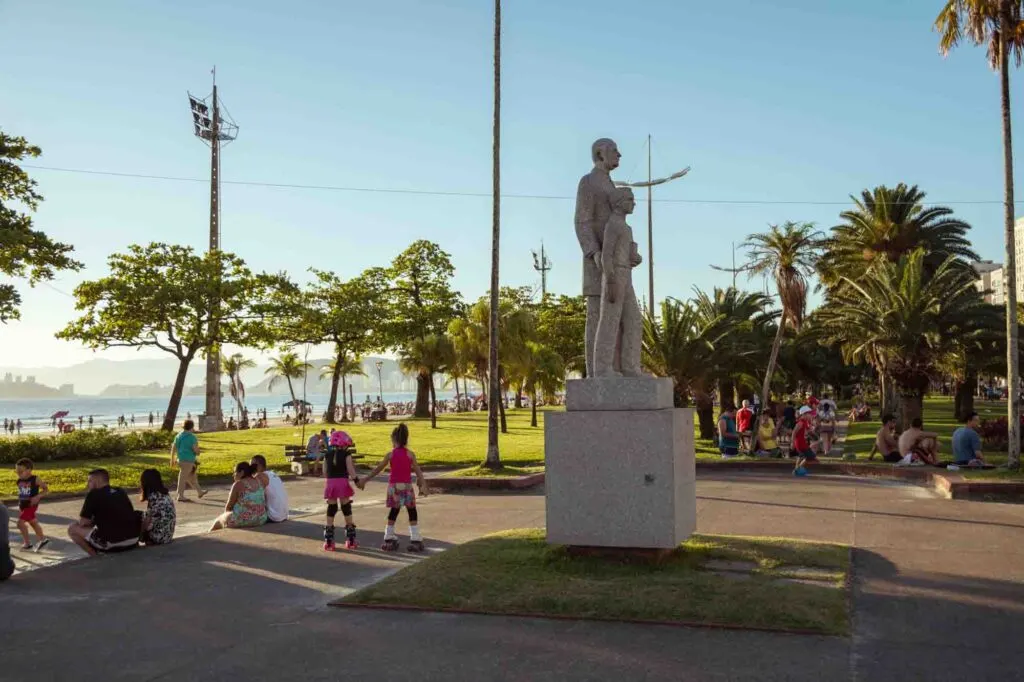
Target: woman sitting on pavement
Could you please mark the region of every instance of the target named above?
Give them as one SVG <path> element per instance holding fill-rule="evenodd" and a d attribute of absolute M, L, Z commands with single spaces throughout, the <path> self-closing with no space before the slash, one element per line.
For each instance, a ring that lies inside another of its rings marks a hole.
<path fill-rule="evenodd" d="M 210 530 L 214 531 L 223 528 L 232 528 L 255 527 L 266 524 L 268 519 L 267 512 L 265 489 L 259 479 L 253 477 L 254 468 L 247 462 L 239 462 L 236 466 L 234 472 L 234 483 L 232 487 L 223 513 L 215 520 Z"/>
<path fill-rule="evenodd" d="M 142 472 L 140 481 L 141 495 L 141 501 L 147 503 L 147 509 L 142 515 L 142 519 L 140 541 L 146 545 L 153 545 L 166 544 L 173 540 L 176 523 L 176 509 L 163 482 L 159 471 L 155 469 L 147 469 Z"/>
<path fill-rule="evenodd" d="M 768 456 L 778 458 L 782 456 L 780 447 L 777 440 L 779 431 L 771 415 L 769 410 L 764 410 L 760 415 L 756 436 L 757 441 L 756 448 L 758 456 Z"/>

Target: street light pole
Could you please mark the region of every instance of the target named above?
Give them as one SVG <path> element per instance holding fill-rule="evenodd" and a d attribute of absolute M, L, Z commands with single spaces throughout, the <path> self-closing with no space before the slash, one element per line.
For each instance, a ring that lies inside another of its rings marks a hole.
<path fill-rule="evenodd" d="M 375 366 L 377 370 L 378 374 L 379 384 L 379 393 L 378 398 L 380 402 L 383 402 L 382 395 L 382 376 L 381 374 L 383 365 L 383 361 L 376 361 Z"/>

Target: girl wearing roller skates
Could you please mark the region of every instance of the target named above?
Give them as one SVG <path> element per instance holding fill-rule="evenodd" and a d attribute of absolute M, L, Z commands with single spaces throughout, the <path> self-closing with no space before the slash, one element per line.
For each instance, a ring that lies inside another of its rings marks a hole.
<path fill-rule="evenodd" d="M 382 550 L 387 551 L 396 551 L 399 545 L 395 530 L 395 523 L 402 507 L 406 509 L 409 518 L 410 534 L 410 542 L 407 549 L 412 552 L 419 552 L 424 550 L 423 541 L 418 528 L 418 517 L 416 505 L 416 496 L 412 486 L 412 472 L 416 474 L 420 495 L 427 495 L 424 475 L 417 462 L 414 453 L 407 449 L 409 435 L 408 426 L 401 424 L 393 430 L 391 437 L 393 448 L 367 477 L 356 483 L 361 489 L 365 489 L 365 482 L 372 479 L 390 464 L 390 471 L 386 502 L 389 512 Z"/>
<path fill-rule="evenodd" d="M 354 443 L 345 431 L 334 431 L 331 436 L 324 459 L 324 474 L 326 478 L 324 496 L 327 504 L 326 519 L 324 530 L 324 551 L 335 551 L 335 517 L 340 507 L 344 517 L 346 537 L 345 549 L 354 549 L 358 547 L 356 536 L 356 528 L 353 522 L 351 501 L 354 496 L 354 491 L 350 479 L 358 485 L 359 481 L 353 463 L 351 449 Z"/>

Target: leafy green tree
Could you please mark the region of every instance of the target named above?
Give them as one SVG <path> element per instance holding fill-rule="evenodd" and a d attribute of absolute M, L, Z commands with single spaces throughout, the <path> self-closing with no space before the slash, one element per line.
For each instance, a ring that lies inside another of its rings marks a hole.
<path fill-rule="evenodd" d="M 450 320 L 458 316 L 461 305 L 460 295 L 450 287 L 454 271 L 449 255 L 433 242 L 419 239 L 394 259 L 386 273 L 389 283 L 389 311 L 386 337 L 388 346 L 400 350 L 417 341 L 423 341 L 427 336 L 445 333 Z M 424 418 L 430 416 L 430 378 L 428 373 L 417 372 L 417 393 L 414 416 Z"/>
<path fill-rule="evenodd" d="M 720 364 L 721 345 L 731 331 L 723 314 L 709 320 L 691 304 L 668 298 L 661 302 L 660 316 L 645 307 L 643 322 L 642 361 L 644 368 L 657 376 L 673 378 L 675 407 L 688 407 L 693 401 L 698 415 L 701 438 L 713 439 L 715 426 L 711 393 L 713 384 L 713 368 Z"/>
<path fill-rule="evenodd" d="M 538 427 L 537 412 L 538 393 L 542 393 L 546 400 L 551 400 L 560 388 L 564 385 L 565 377 L 565 368 L 561 358 L 557 352 L 535 341 L 527 341 L 525 351 L 521 360 L 521 367 L 525 388 L 531 399 L 531 427 Z"/>
<path fill-rule="evenodd" d="M 873 191 L 863 190 L 860 200 L 851 196 L 856 208 L 841 213 L 842 223 L 832 228 L 832 235 L 822 243 L 823 252 L 818 269 L 826 286 L 834 285 L 841 277 L 856 279 L 878 261 L 894 262 L 919 248 L 926 250 L 925 267 L 931 273 L 950 255 L 969 261 L 978 259 L 965 235 L 971 226 L 954 217 L 952 209 L 944 207 L 926 207 L 923 202 L 926 193 L 902 183 L 893 188 L 878 186 Z"/>
<path fill-rule="evenodd" d="M 947 0 L 933 25 L 940 34 L 940 52 L 945 56 L 965 38 L 976 45 L 987 44 L 989 67 L 999 70 L 1000 78 L 1004 182 L 1004 222 L 1006 314 L 1007 379 L 1009 390 L 1008 408 L 1009 448 L 1008 467 L 1014 470 L 1020 468 L 1020 447 L 1019 420 L 1020 384 L 1018 348 L 1019 334 L 1015 318 L 1017 310 L 1017 292 L 1015 259 L 1013 162 L 1009 75 L 1011 52 L 1017 66 L 1021 65 L 1024 54 L 1024 3 L 1020 0 Z"/>
<path fill-rule="evenodd" d="M 900 395 L 902 426 L 921 415 L 923 398 L 931 379 L 937 376 L 943 360 L 957 349 L 957 342 L 948 331 L 968 325 L 972 317 L 982 314 L 984 304 L 969 271 L 950 257 L 929 277 L 924 266 L 925 252 L 920 248 L 896 263 L 883 263 L 871 269 L 859 280 L 844 279 L 843 285 L 830 294 L 827 302 L 816 315 L 824 342 L 839 345 L 850 360 L 866 359 L 891 381 Z"/>
<path fill-rule="evenodd" d="M 571 296 L 561 295 L 557 298 L 549 293 L 537 308 L 536 332 L 538 341 L 548 348 L 557 353 L 568 372 L 585 373 L 585 350 L 584 346 L 586 311 L 585 296 Z"/>
<path fill-rule="evenodd" d="M 321 368 L 320 379 L 330 377 L 333 383 L 337 381 L 336 377 L 340 377 L 342 401 L 342 417 L 340 421 L 348 422 L 347 388 L 346 383 L 347 376 L 367 376 L 363 366 L 361 357 L 344 353 Z M 333 423 L 335 409 L 329 403 L 327 415 L 327 421 Z M 332 395 L 337 389 L 332 386 Z"/>
<path fill-rule="evenodd" d="M 304 291 L 295 293 L 284 305 L 288 313 L 277 329 L 277 341 L 289 344 L 311 344 L 330 343 L 334 349 L 334 361 L 329 365 L 335 369 L 331 376 L 331 387 L 325 418 L 328 423 L 334 423 L 337 404 L 337 396 L 345 357 L 352 355 L 358 356 L 384 348 L 389 301 L 387 276 L 382 268 L 371 268 L 345 282 L 332 272 L 310 269 L 315 278 Z"/>
<path fill-rule="evenodd" d="M 247 421 L 245 406 L 245 388 L 241 378 L 241 372 L 245 369 L 249 369 L 257 367 L 255 361 L 245 358 L 242 353 L 235 353 L 230 356 L 221 355 L 221 372 L 227 376 L 229 381 L 229 392 L 237 405 L 240 422 Z"/>
<path fill-rule="evenodd" d="M 436 414 L 436 393 L 434 383 L 434 375 L 442 372 L 455 361 L 455 353 L 454 348 L 449 338 L 443 334 L 432 333 L 420 339 L 416 339 L 402 347 L 399 351 L 399 364 L 403 371 L 428 377 L 429 385 L 431 427 L 437 429 Z"/>
<path fill-rule="evenodd" d="M 24 160 L 38 157 L 41 153 L 39 147 L 31 145 L 22 137 L 9 136 L 0 131 L 0 273 L 13 278 L 28 278 L 30 285 L 52 279 L 57 270 L 80 270 L 83 264 L 71 258 L 72 246 L 51 240 L 42 231 L 33 230 L 32 214 L 44 198 L 36 191 L 37 184 L 18 164 Z M 21 296 L 12 283 L 0 284 L 0 323 L 20 318 Z M 28 211 L 19 210 L 11 204 L 19 204 Z"/>
<path fill-rule="evenodd" d="M 189 364 L 205 350 L 218 344 L 229 343 L 245 346 L 263 345 L 271 341 L 268 322 L 281 313 L 270 301 L 277 300 L 278 293 L 294 287 L 283 275 L 253 274 L 241 259 L 230 253 L 196 254 L 191 247 L 153 243 L 146 246 L 130 245 L 126 253 L 114 254 L 108 258 L 109 275 L 95 280 L 83 282 L 75 289 L 76 309 L 83 314 L 56 334 L 57 338 L 80 341 L 90 348 L 103 349 L 112 347 L 157 348 L 178 358 L 179 366 L 163 424 L 164 429 L 173 430 Z M 217 297 L 221 304 L 213 309 L 209 302 Z"/>
<path fill-rule="evenodd" d="M 295 352 L 288 351 L 271 360 L 271 365 L 264 371 L 265 375 L 270 377 L 268 384 L 268 391 L 280 380 L 284 379 L 287 383 L 292 405 L 298 407 L 299 403 L 294 390 L 293 380 L 303 379 L 308 371 L 312 367 L 308 362 L 303 362 Z"/>
<path fill-rule="evenodd" d="M 788 222 L 781 225 L 770 225 L 768 232 L 750 234 L 744 244 L 748 251 L 748 261 L 744 267 L 750 276 L 772 277 L 782 309 L 769 355 L 761 392 L 761 403 L 767 406 L 772 378 L 787 325 L 798 331 L 805 313 L 807 292 L 807 279 L 813 272 L 819 256 L 821 234 L 814 230 L 813 224 Z"/>
<path fill-rule="evenodd" d="M 447 333 L 452 344 L 455 356 L 455 374 L 461 374 L 464 381 L 464 392 L 468 398 L 468 386 L 465 381 L 467 377 L 473 377 L 481 387 L 485 396 L 487 389 L 487 344 L 486 329 L 470 321 L 465 313 L 450 321 Z"/>

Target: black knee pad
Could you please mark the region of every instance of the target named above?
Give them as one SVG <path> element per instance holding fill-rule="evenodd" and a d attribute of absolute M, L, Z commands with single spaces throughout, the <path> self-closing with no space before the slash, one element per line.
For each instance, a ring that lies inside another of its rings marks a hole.
<path fill-rule="evenodd" d="M 418 521 L 418 515 L 417 508 L 414 506 L 407 508 L 408 515 L 410 522 L 414 523 Z"/>
<path fill-rule="evenodd" d="M 327 506 L 327 515 L 333 519 L 336 515 L 338 511 L 338 505 L 335 503 L 329 503 Z"/>
<path fill-rule="evenodd" d="M 388 520 L 392 522 L 396 521 L 398 517 L 400 510 L 399 508 L 392 508 L 389 512 L 388 516 Z"/>
<path fill-rule="evenodd" d="M 349 502 L 342 504 L 340 508 L 342 512 L 344 517 L 351 517 L 352 513 L 352 504 Z"/>

